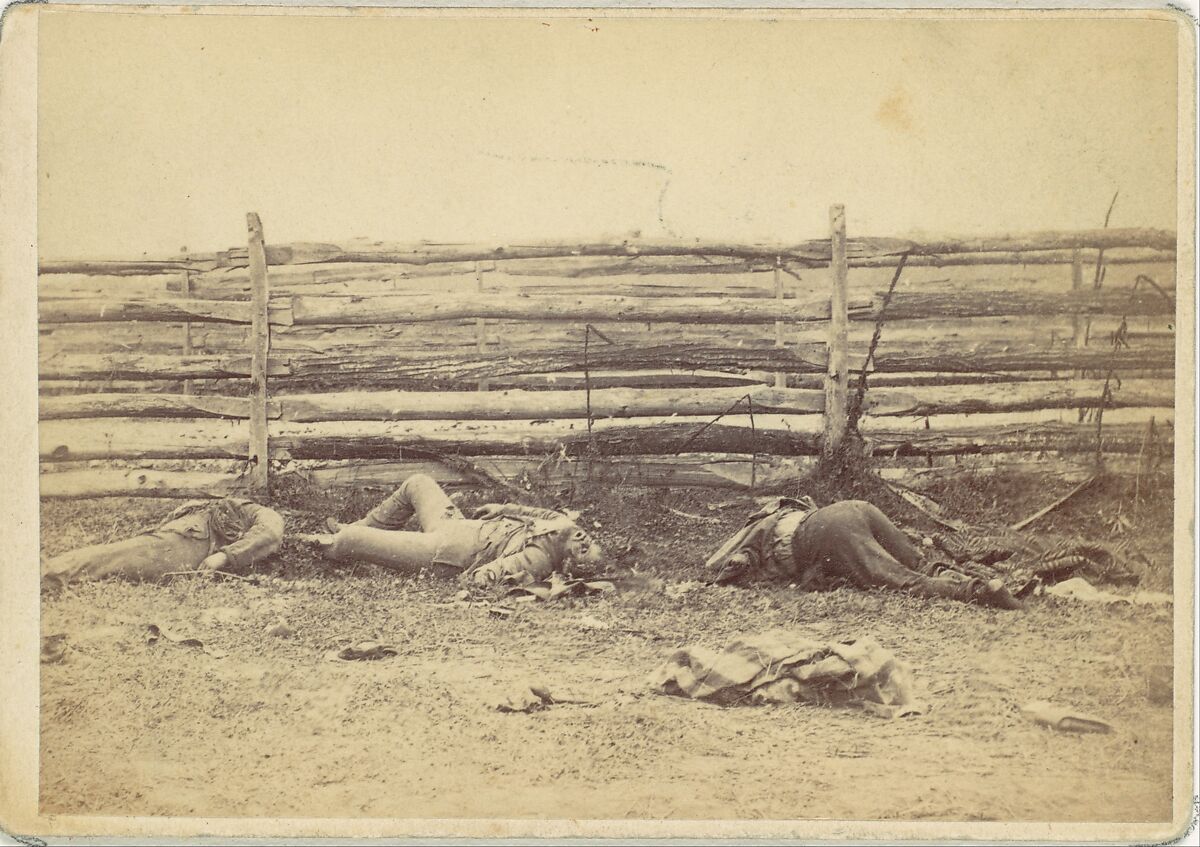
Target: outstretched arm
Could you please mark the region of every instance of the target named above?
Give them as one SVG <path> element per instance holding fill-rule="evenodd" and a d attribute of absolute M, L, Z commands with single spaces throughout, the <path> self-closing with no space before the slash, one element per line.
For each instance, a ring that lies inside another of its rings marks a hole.
<path fill-rule="evenodd" d="M 504 516 L 538 519 L 553 519 L 565 517 L 563 513 L 549 509 L 544 509 L 516 504 L 497 504 L 493 503 L 482 506 L 475 510 L 473 517 L 477 519 L 489 519 Z"/>
<path fill-rule="evenodd" d="M 519 552 L 500 557 L 477 568 L 471 573 L 471 579 L 476 585 L 485 586 L 506 580 L 519 583 L 540 580 L 549 576 L 553 569 L 553 565 L 547 553 L 539 548 L 531 546 Z"/>
<path fill-rule="evenodd" d="M 244 503 L 241 508 L 251 518 L 252 524 L 244 535 L 222 548 L 217 552 L 224 553 L 229 564 L 239 568 L 248 566 L 278 551 L 283 537 L 284 523 L 282 516 L 270 508 L 252 503 Z"/>

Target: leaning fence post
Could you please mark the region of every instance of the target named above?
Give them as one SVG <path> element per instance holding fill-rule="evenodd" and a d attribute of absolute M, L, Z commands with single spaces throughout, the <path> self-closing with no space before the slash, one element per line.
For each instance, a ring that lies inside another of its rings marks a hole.
<path fill-rule="evenodd" d="M 267 423 L 269 332 L 267 271 L 262 224 L 257 212 L 247 213 L 248 237 L 248 254 L 251 288 L 251 366 L 250 371 L 249 484 L 252 491 L 264 493 L 268 490 L 269 452 Z"/>
<path fill-rule="evenodd" d="M 848 370 L 847 357 L 848 329 L 846 231 L 844 205 L 835 205 L 830 208 L 831 252 L 830 269 L 831 283 L 829 335 L 827 345 L 827 369 L 825 381 L 825 401 L 823 450 L 826 456 L 833 455 L 841 446 L 847 427 Z"/>

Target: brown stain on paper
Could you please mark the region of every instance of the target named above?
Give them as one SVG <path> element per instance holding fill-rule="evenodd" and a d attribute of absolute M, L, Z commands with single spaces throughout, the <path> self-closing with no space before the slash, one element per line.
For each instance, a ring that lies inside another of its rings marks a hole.
<path fill-rule="evenodd" d="M 915 127 L 911 111 L 912 99 L 906 90 L 899 90 L 882 101 L 877 109 L 875 117 L 884 127 L 904 132 L 912 132 Z"/>

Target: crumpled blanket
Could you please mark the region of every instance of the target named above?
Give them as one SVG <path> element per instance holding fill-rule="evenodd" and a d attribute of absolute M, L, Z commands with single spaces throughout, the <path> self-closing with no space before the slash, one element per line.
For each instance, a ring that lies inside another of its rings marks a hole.
<path fill-rule="evenodd" d="M 916 713 L 922 709 L 915 703 L 909 669 L 869 636 L 838 643 L 819 642 L 788 630 L 774 630 L 755 635 L 740 637 L 720 651 L 695 645 L 679 650 L 651 674 L 650 688 L 660 693 L 686 697 L 727 705 L 746 702 L 751 704 L 801 702 L 831 705 L 857 705 L 874 714 L 890 717 Z"/>

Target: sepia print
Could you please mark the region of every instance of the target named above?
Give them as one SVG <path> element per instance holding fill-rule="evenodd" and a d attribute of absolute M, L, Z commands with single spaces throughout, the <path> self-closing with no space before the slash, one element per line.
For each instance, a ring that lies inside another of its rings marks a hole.
<path fill-rule="evenodd" d="M 1179 838 L 1193 816 L 1193 404 L 1192 21 L 1168 12 L 506 11 L 82 7 L 11 7 L 4 24 L 7 213 L 27 197 L 31 218 L 6 214 L 4 286 L 10 388 L 6 522 L 28 537 L 3 570 L 15 687 L 5 739 L 5 830 L 14 836 L 117 835 L 733 836 L 851 838 Z"/>

